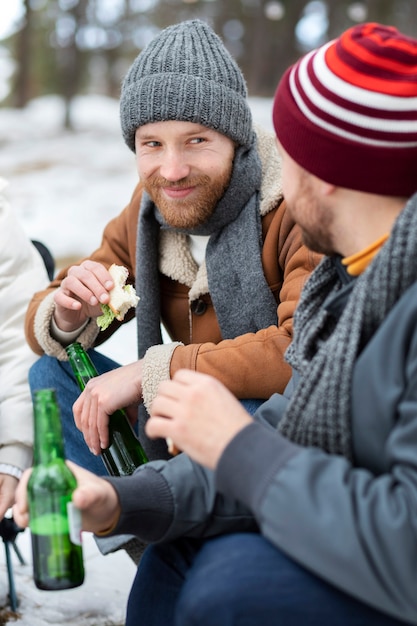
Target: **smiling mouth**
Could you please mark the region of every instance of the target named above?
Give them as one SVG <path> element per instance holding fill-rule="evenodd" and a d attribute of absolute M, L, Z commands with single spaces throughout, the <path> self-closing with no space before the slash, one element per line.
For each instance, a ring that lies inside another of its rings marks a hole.
<path fill-rule="evenodd" d="M 163 190 L 166 196 L 167 196 L 174 199 L 183 198 L 189 195 L 195 188 L 196 187 L 164 187 Z"/>

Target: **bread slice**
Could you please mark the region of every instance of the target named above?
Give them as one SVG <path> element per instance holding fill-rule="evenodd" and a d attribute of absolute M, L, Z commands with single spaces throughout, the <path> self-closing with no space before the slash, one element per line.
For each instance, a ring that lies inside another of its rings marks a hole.
<path fill-rule="evenodd" d="M 123 266 L 112 264 L 108 270 L 114 282 L 114 288 L 109 292 L 110 300 L 108 305 L 105 304 L 101 305 L 102 313 L 96 320 L 101 330 L 105 330 L 112 322 L 115 318 L 119 321 L 123 321 L 126 312 L 132 307 L 136 307 L 139 299 L 133 286 L 125 284 L 128 277 L 128 270 Z"/>
<path fill-rule="evenodd" d="M 110 297 L 109 306 L 118 321 L 123 321 L 126 312 L 132 307 L 136 307 L 139 299 L 133 286 L 125 284 L 128 277 L 128 270 L 123 266 L 112 264 L 109 271 L 114 283 L 114 287 L 109 293 Z"/>

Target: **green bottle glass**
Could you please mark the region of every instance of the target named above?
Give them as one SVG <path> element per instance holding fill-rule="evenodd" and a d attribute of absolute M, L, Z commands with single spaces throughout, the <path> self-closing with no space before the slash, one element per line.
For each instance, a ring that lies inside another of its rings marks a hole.
<path fill-rule="evenodd" d="M 84 580 L 84 570 L 81 540 L 81 514 L 72 504 L 71 498 L 76 485 L 76 478 L 65 463 L 64 448 L 60 414 L 54 389 L 42 389 L 34 392 L 34 465 L 28 484 L 29 529 L 31 533 L 34 580 L 36 587 L 45 590 L 62 590 L 80 586 Z"/>
<path fill-rule="evenodd" d="M 109 417 L 109 438 L 110 444 L 108 448 L 102 450 L 101 456 L 108 473 L 115 476 L 123 476 L 132 474 L 136 468 L 148 461 L 147 457 L 124 411 L 120 408 Z M 90 379 L 98 375 L 97 371 L 89 356 L 79 343 L 75 342 L 66 347 L 66 351 L 74 374 L 80 389 L 83 390 Z"/>

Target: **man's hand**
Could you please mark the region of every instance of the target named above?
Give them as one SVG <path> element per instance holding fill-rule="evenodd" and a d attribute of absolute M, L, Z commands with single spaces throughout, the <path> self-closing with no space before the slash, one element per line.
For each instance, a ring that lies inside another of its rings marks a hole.
<path fill-rule="evenodd" d="M 100 454 L 101 450 L 108 447 L 109 443 L 108 425 L 109 421 L 109 416 L 121 407 L 128 407 L 128 409 L 137 408 L 142 399 L 142 360 L 105 373 L 90 380 L 73 406 L 73 413 L 76 426 L 83 434 L 87 445 L 93 454 Z"/>
<path fill-rule="evenodd" d="M 110 299 L 109 293 L 114 285 L 110 273 L 102 264 L 88 260 L 77 266 L 72 266 L 68 271 L 67 275 L 62 281 L 61 285 L 56 291 L 54 297 L 55 304 L 54 319 L 59 329 L 69 332 L 78 329 L 89 318 L 97 317 L 103 313 L 99 304 L 107 304 Z"/>
<path fill-rule="evenodd" d="M 0 474 L 0 520 L 3 518 L 6 512 L 13 504 L 15 497 L 15 492 L 19 481 L 16 477 L 6 474 Z"/>
<path fill-rule="evenodd" d="M 162 437 L 170 438 L 179 449 L 187 453 L 193 460 L 214 470 L 223 451 L 236 434 L 253 420 L 229 390 L 221 383 L 213 377 L 188 370 L 179 370 L 170 381 L 166 381 L 160 384 L 157 395 L 152 404 L 150 416 L 145 429 L 148 436 L 152 438 Z"/>
<path fill-rule="evenodd" d="M 120 516 L 120 507 L 116 491 L 107 481 L 81 468 L 72 462 L 66 461 L 69 467 L 76 477 L 78 485 L 73 494 L 72 500 L 74 504 L 82 513 L 82 530 L 97 533 L 105 532 L 115 526 Z M 16 490 L 16 499 L 13 509 L 13 516 L 17 525 L 25 529 L 29 524 L 29 519 L 27 495 L 27 485 L 32 469 L 25 471 Z"/>

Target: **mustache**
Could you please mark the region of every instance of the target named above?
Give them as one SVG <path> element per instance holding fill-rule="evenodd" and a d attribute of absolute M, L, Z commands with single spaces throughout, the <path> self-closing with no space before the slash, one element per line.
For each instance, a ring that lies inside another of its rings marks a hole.
<path fill-rule="evenodd" d="M 164 178 L 158 175 L 154 175 L 147 179 L 146 183 L 146 187 L 150 189 L 160 189 L 161 187 L 175 189 L 181 189 L 190 187 L 205 186 L 209 185 L 211 180 L 208 175 L 201 175 L 188 177 L 181 179 L 177 181 L 171 181 Z"/>

